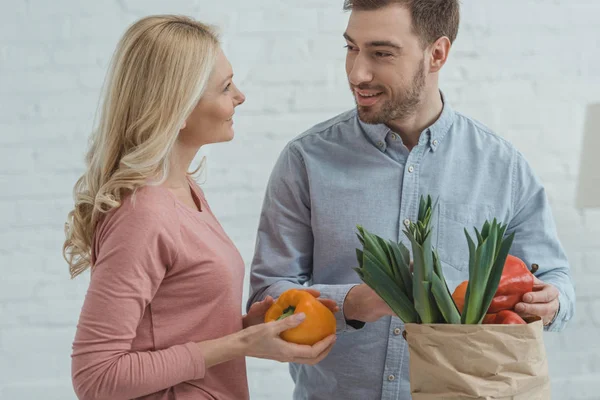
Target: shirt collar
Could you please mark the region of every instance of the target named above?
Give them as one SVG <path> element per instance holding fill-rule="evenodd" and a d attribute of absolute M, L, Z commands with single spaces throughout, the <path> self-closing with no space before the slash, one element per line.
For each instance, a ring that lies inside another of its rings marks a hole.
<path fill-rule="evenodd" d="M 448 103 L 442 91 L 440 92 L 443 104 L 442 112 L 436 121 L 422 132 L 419 138 L 419 145 L 428 144 L 433 152 L 438 148 L 444 137 L 449 130 L 453 123 L 455 118 L 455 112 Z M 360 120 L 357 113 L 356 117 L 361 128 L 369 139 L 376 147 L 382 151 L 386 151 L 386 136 L 392 131 L 386 124 L 367 124 Z"/>
<path fill-rule="evenodd" d="M 386 138 L 387 134 L 392 130 L 384 124 L 368 124 L 362 121 L 358 116 L 358 111 L 356 117 L 360 126 L 365 134 L 369 139 L 377 148 L 383 152 L 385 152 L 387 146 L 386 143 Z"/>
<path fill-rule="evenodd" d="M 447 101 L 442 91 L 440 89 L 440 93 L 443 104 L 442 112 L 436 121 L 422 133 L 419 139 L 419 144 L 426 143 L 427 139 L 430 146 L 433 152 L 438 148 L 443 139 L 450 129 L 454 122 L 455 118 L 455 112 Z M 425 131 L 429 133 L 429 135 L 424 135 Z"/>

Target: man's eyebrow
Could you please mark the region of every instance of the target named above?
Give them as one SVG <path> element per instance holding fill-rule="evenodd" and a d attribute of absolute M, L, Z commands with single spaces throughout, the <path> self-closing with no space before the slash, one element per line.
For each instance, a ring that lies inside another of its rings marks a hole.
<path fill-rule="evenodd" d="M 350 42 L 355 43 L 355 41 L 345 32 L 343 35 L 343 36 L 346 40 Z"/>
<path fill-rule="evenodd" d="M 369 47 L 390 47 L 398 50 L 402 50 L 402 47 L 390 41 L 384 40 L 382 41 L 374 41 L 367 43 L 368 48 Z"/>
<path fill-rule="evenodd" d="M 402 47 L 390 41 L 386 40 L 376 40 L 378 41 L 374 41 L 367 43 L 367 47 L 390 47 L 398 50 L 402 50 Z M 346 33 L 342 34 L 346 40 L 353 43 L 357 43 Z"/>

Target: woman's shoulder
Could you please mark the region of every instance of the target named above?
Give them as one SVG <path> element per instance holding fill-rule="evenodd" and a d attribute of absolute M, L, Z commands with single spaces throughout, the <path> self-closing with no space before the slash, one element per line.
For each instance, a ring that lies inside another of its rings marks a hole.
<path fill-rule="evenodd" d="M 146 185 L 136 189 L 135 192 L 126 195 L 122 200 L 121 208 L 128 211 L 131 215 L 148 216 L 154 216 L 158 218 L 165 216 L 173 215 L 176 211 L 176 205 L 174 197 L 169 193 L 168 189 L 160 186 Z"/>
<path fill-rule="evenodd" d="M 134 192 L 124 195 L 120 201 L 121 205 L 107 212 L 99 223 L 98 227 L 99 233 L 108 231 L 117 226 L 121 228 L 120 231 L 134 231 L 142 233 L 150 233 L 158 231 L 166 233 L 173 232 L 179 232 L 179 220 L 174 199 L 165 188 L 147 185 L 137 188 Z"/>
<path fill-rule="evenodd" d="M 96 226 L 93 239 L 93 250 L 92 259 L 94 260 L 102 247 L 107 246 L 112 249 L 119 247 L 126 248 L 132 253 L 152 248 L 167 255 L 169 260 L 174 259 L 180 239 L 180 224 L 173 197 L 164 188 L 153 186 L 139 187 L 135 192 L 127 194 L 120 199 L 120 205 L 104 214 Z"/>

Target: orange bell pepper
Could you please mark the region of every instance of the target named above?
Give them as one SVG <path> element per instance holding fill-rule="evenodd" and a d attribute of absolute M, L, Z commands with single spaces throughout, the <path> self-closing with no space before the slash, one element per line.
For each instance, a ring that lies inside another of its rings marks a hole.
<path fill-rule="evenodd" d="M 486 312 L 490 314 L 495 314 L 503 310 L 512 310 L 516 304 L 522 300 L 522 296 L 527 293 L 533 291 L 534 281 L 534 274 L 537 270 L 538 266 L 533 264 L 531 272 L 527 267 L 523 261 L 516 257 L 509 254 L 506 260 L 500 282 L 490 306 Z M 458 309 L 462 313 L 464 305 L 468 281 L 463 281 L 455 290 L 452 295 Z"/>
<path fill-rule="evenodd" d="M 462 311 L 463 311 L 468 281 L 463 281 L 455 290 L 452 296 L 459 311 L 462 315 Z M 482 322 L 484 324 L 493 324 L 495 319 L 497 315 L 496 313 L 491 313 L 488 311 L 485 316 Z"/>
<path fill-rule="evenodd" d="M 454 291 L 452 295 L 452 297 L 461 315 L 464 308 L 467 287 L 468 285 L 468 280 L 464 281 L 459 285 L 457 287 Z"/>
<path fill-rule="evenodd" d="M 265 315 L 265 322 L 270 322 L 282 319 L 298 313 L 303 313 L 307 316 L 304 321 L 296 327 L 284 331 L 279 335 L 285 341 L 299 344 L 312 345 L 332 334 L 336 333 L 336 319 L 333 312 L 307 291 L 298 289 L 291 289 L 284 292 L 270 308 Z"/>

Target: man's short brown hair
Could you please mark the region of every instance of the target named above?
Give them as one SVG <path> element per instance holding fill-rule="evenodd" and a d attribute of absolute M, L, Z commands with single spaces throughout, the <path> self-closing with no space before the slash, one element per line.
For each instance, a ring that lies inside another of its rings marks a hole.
<path fill-rule="evenodd" d="M 459 4 L 459 0 L 344 0 L 344 10 L 374 10 L 385 7 L 392 4 L 399 4 L 406 8 L 410 11 L 412 18 L 413 29 L 420 39 L 423 45 L 427 46 L 433 43 L 441 37 L 447 36 L 452 44 L 457 37 L 460 17 Z"/>

